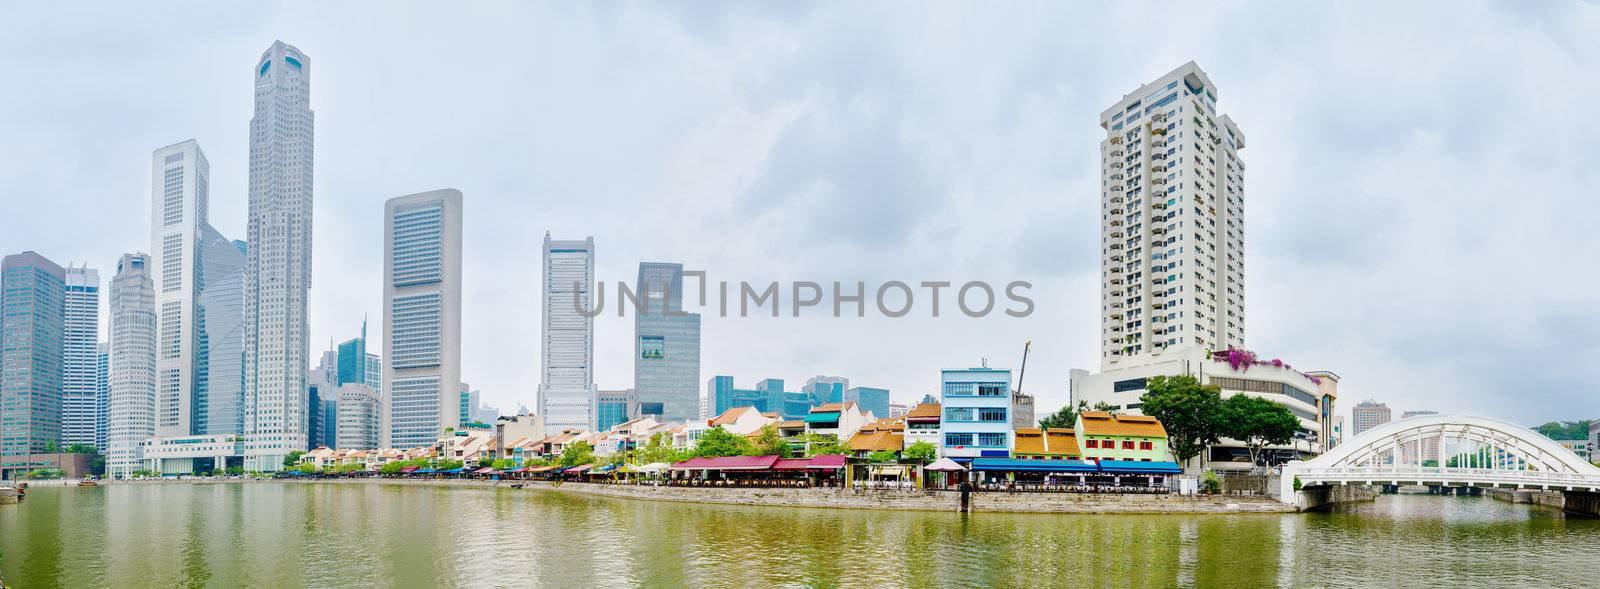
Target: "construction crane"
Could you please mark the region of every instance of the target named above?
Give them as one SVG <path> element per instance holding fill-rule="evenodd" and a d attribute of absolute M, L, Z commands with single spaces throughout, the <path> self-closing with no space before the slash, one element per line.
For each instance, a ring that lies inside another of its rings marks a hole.
<path fill-rule="evenodd" d="M 1031 347 L 1031 339 L 1025 342 L 1024 352 L 1022 357 L 1021 366 L 1019 370 L 1015 393 L 1020 394 L 1022 393 L 1022 387 L 1023 379 L 1025 375 L 1026 363 L 1029 351 Z"/>

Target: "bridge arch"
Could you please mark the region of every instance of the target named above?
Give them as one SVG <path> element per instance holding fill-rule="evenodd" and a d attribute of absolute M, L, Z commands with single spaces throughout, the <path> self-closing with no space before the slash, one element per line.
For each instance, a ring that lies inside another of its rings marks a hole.
<path fill-rule="evenodd" d="M 1342 443 L 1317 458 L 1306 461 L 1292 461 L 1284 467 L 1283 483 L 1287 488 L 1292 477 L 1305 485 L 1388 484 L 1423 484 L 1600 492 L 1600 469 L 1545 436 L 1517 424 L 1493 418 L 1465 415 L 1429 415 L 1400 420 L 1375 427 Z"/>

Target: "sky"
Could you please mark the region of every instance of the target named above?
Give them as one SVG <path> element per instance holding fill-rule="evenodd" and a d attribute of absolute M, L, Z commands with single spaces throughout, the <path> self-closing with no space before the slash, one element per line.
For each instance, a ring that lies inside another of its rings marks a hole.
<path fill-rule="evenodd" d="M 913 402 L 938 387 L 939 369 L 980 365 L 1014 368 L 1031 340 L 1024 390 L 1037 395 L 1040 415 L 1066 402 L 1069 368 L 1098 369 L 1099 113 L 1133 90 L 1192 59 L 1217 85 L 1218 107 L 1244 130 L 1247 345 L 1263 356 L 1340 374 L 1341 413 L 1365 397 L 1405 410 L 1478 413 L 1527 423 L 1600 417 L 1590 371 L 1600 364 L 1600 281 L 1590 269 L 1600 236 L 1586 220 L 1600 182 L 1594 97 L 1600 93 L 1600 4 L 1546 0 L 1525 2 L 1355 3 L 597 3 L 226 3 L 97 4 L 35 3 L 8 7 L 0 35 L 0 251 L 35 250 L 60 263 L 90 264 L 107 284 L 121 252 L 150 250 L 150 152 L 173 142 L 196 138 L 211 162 L 210 223 L 231 238 L 243 238 L 253 65 L 274 39 L 295 45 L 312 58 L 311 105 L 316 114 L 314 259 L 310 311 L 313 353 L 356 335 L 364 315 L 372 318 L 370 349 L 381 349 L 382 208 L 387 198 L 450 186 L 465 193 L 463 377 L 504 413 L 533 402 L 538 379 L 541 238 L 596 238 L 598 280 L 633 281 L 639 261 L 672 261 L 731 282 L 1029 281 L 1032 315 L 967 318 L 946 303 L 937 319 L 922 305 L 906 317 L 705 317 L 700 381 L 725 373 L 742 385 L 782 377 L 792 390 L 818 373 L 891 389 L 896 402 Z M 596 318 L 596 383 L 602 390 L 632 386 L 632 318 Z"/>

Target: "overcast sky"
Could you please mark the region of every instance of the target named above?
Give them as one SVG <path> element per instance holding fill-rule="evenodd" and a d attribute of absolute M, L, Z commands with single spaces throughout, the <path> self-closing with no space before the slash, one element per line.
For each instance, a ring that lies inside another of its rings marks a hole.
<path fill-rule="evenodd" d="M 448 3 L 439 8 L 388 3 L 196 4 L 14 5 L 0 25 L 0 251 L 36 250 L 62 264 L 89 262 L 108 284 L 119 253 L 149 250 L 150 151 L 196 138 L 211 161 L 211 223 L 231 238 L 243 238 L 253 65 L 275 38 L 310 55 L 316 128 L 313 353 L 355 335 L 366 313 L 379 350 L 382 203 L 390 197 L 450 186 L 465 193 L 464 378 L 504 411 L 533 403 L 538 379 L 539 252 L 543 235 L 597 239 L 598 279 L 632 281 L 640 261 L 677 261 L 724 281 L 1031 281 L 1034 315 L 969 319 L 947 307 L 941 317 L 810 319 L 704 319 L 701 381 L 726 373 L 745 386 L 773 376 L 796 388 L 812 374 L 842 375 L 910 402 L 937 388 L 940 367 L 1017 365 L 1026 339 L 1034 342 L 1024 388 L 1040 397 L 1040 414 L 1065 402 L 1069 368 L 1098 368 L 1098 113 L 1141 85 L 1193 59 L 1217 84 L 1219 105 L 1246 133 L 1247 344 L 1261 355 L 1341 374 L 1342 410 L 1369 396 L 1395 408 L 1472 412 L 1530 423 L 1600 416 L 1592 372 L 1600 363 L 1600 306 L 1593 260 L 1600 244 L 1591 215 L 1599 187 L 1600 5 L 1540 0 L 1500 3 L 1074 3 L 982 5 L 913 3 L 645 4 Z M 596 321 L 597 385 L 631 387 L 632 319 L 609 314 Z"/>

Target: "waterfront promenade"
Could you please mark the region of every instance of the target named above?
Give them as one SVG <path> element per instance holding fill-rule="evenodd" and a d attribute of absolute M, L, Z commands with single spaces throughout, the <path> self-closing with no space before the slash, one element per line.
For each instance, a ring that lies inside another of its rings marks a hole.
<path fill-rule="evenodd" d="M 492 488 L 671 502 L 788 507 L 929 511 L 959 511 L 959 492 L 861 488 L 732 488 L 574 482 L 389 478 L 220 479 L 149 479 L 103 482 L 108 485 L 246 484 L 279 483 L 306 485 L 386 485 L 432 487 Z M 1129 493 L 1056 493 L 985 491 L 971 493 L 972 512 L 1022 513 L 1126 513 L 1171 514 L 1293 513 L 1297 508 L 1264 496 L 1236 495 L 1192 495 Z"/>

